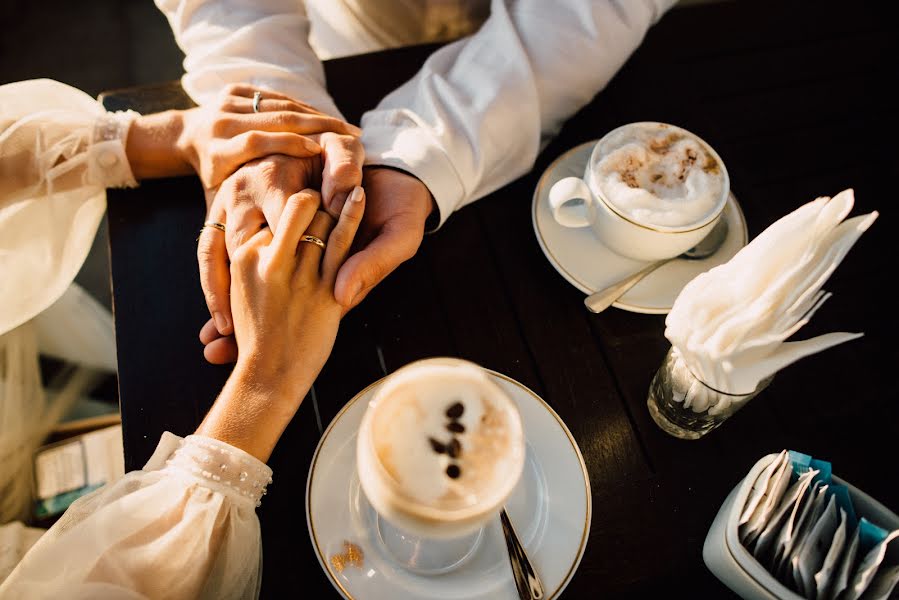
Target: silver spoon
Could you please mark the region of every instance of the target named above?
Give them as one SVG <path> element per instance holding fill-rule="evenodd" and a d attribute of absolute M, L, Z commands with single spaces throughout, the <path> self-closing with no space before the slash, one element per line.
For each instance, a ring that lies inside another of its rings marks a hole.
<path fill-rule="evenodd" d="M 542 582 L 530 563 L 523 546 L 517 536 L 504 507 L 500 513 L 502 527 L 509 555 L 513 576 L 520 600 L 539 600 L 544 598 L 544 590 Z"/>
<path fill-rule="evenodd" d="M 726 239 L 728 231 L 728 224 L 723 215 L 709 233 L 697 245 L 678 256 L 654 262 L 636 273 L 603 289 L 590 294 L 584 301 L 587 308 L 594 313 L 600 313 L 611 305 L 642 279 L 663 265 L 673 260 L 682 258 L 695 260 L 708 257 L 718 250 Z"/>

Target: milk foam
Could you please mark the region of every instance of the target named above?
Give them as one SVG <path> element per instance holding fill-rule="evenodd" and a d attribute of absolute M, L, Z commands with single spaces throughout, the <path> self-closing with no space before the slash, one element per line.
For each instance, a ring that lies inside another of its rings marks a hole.
<path fill-rule="evenodd" d="M 508 481 L 519 476 L 523 459 L 523 443 L 519 417 L 497 386 L 478 367 L 429 365 L 411 372 L 395 374 L 389 394 L 380 397 L 371 422 L 371 441 L 378 461 L 395 485 L 395 491 L 410 501 L 440 510 L 455 510 L 474 506 L 496 495 L 498 488 L 510 488 Z M 447 410 L 458 405 L 463 407 L 462 414 L 455 418 L 448 417 Z M 451 477 L 446 470 L 451 464 L 458 468 L 458 477 Z M 465 431 L 449 431 L 448 424 L 457 422 Z M 454 439 L 459 443 L 452 457 L 448 450 Z M 434 443 L 447 449 L 442 451 L 435 450 Z"/>
<path fill-rule="evenodd" d="M 722 164 L 701 141 L 686 132 L 660 124 L 640 124 L 621 128 L 604 138 L 599 152 L 602 156 L 591 173 L 593 187 L 601 190 L 604 198 L 619 211 L 638 223 L 671 227 L 683 227 L 699 223 L 715 211 L 727 184 L 727 176 Z"/>

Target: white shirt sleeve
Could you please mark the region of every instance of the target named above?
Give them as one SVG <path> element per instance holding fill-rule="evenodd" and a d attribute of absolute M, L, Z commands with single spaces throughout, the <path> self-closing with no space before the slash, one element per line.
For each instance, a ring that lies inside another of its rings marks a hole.
<path fill-rule="evenodd" d="M 389 95 L 362 119 L 366 163 L 397 167 L 418 176 L 429 188 L 440 210 L 441 224 L 456 209 L 492 192 L 530 170 L 542 145 L 561 128 L 563 122 L 601 91 L 640 43 L 649 28 L 676 0 L 584 0 L 564 2 L 541 0 L 492 0 L 490 17 L 476 34 L 435 51 L 414 78 Z"/>
<path fill-rule="evenodd" d="M 261 540 L 259 523 L 255 511 L 271 477 L 271 469 L 250 455 L 218 440 L 199 436 L 178 437 L 166 432 L 144 470 L 127 473 L 122 479 L 76 501 L 61 518 L 32 548 L 0 588 L 2 598 L 66 598 L 87 599 L 156 598 L 251 599 L 258 596 L 261 570 Z"/>
<path fill-rule="evenodd" d="M 179 46 L 185 53 L 184 67 L 186 72 L 182 79 L 182 88 L 200 105 L 210 103 L 229 83 L 245 83 L 273 90 L 305 102 L 323 112 L 343 118 L 326 89 L 323 66 L 309 44 L 310 23 L 302 0 L 155 0 L 157 6 L 166 16 Z"/>

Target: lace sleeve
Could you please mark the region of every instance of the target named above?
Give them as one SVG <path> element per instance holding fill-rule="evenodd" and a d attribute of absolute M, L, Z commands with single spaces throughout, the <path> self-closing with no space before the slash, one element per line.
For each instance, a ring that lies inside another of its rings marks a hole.
<path fill-rule="evenodd" d="M 166 432 L 155 453 L 142 471 L 135 471 L 74 503 L 56 525 L 39 540 L 0 589 L 2 598 L 211 598 L 257 598 L 261 571 L 261 536 L 255 511 L 271 479 L 271 470 L 257 459 L 236 448 L 210 438 L 189 435 L 185 440 Z"/>
<path fill-rule="evenodd" d="M 15 285 L 16 293 L 0 296 L 0 334 L 20 325 L 42 311 L 60 297 L 78 272 L 88 252 L 105 209 L 105 188 L 136 185 L 124 150 L 129 128 L 137 114 L 133 112 L 107 113 L 99 103 L 79 90 L 51 80 L 32 80 L 0 86 L 0 281 Z"/>

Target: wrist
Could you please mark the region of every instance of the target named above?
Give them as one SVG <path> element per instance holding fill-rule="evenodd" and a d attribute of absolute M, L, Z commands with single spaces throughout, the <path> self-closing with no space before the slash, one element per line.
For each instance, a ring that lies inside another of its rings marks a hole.
<path fill-rule="evenodd" d="M 364 178 L 363 187 L 367 187 L 365 179 L 384 177 L 402 177 L 404 186 L 408 186 L 408 191 L 413 197 L 420 198 L 420 202 L 416 202 L 413 206 L 420 207 L 424 219 L 429 221 L 433 217 L 439 216 L 436 202 L 427 185 L 418 177 L 405 169 L 389 165 L 368 165 L 363 168 Z"/>
<path fill-rule="evenodd" d="M 191 163 L 187 161 L 180 143 L 184 129 L 183 111 L 172 111 L 140 116 L 133 123 L 128 134 L 126 144 L 126 153 L 133 172 L 136 179 L 147 179 L 188 174 L 192 172 Z"/>
<path fill-rule="evenodd" d="M 219 396 L 197 430 L 197 434 L 214 438 L 246 451 L 263 462 L 267 460 L 284 430 L 296 412 L 308 388 L 300 388 L 281 378 L 266 374 L 239 361 Z"/>

